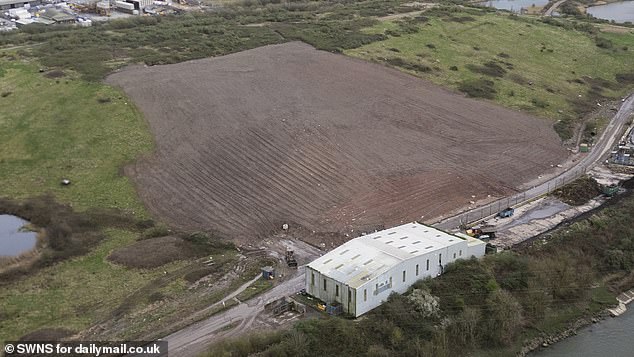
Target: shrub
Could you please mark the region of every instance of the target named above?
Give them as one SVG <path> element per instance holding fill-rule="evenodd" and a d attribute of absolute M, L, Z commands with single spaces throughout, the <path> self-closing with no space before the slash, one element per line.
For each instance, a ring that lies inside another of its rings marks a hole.
<path fill-rule="evenodd" d="M 609 49 L 613 48 L 613 45 L 612 41 L 608 39 L 603 37 L 598 36 L 596 37 L 595 38 L 595 42 L 596 46 L 600 48 Z"/>
<path fill-rule="evenodd" d="M 403 59 L 399 57 L 392 57 L 394 58 L 389 58 L 385 61 L 390 65 L 418 72 L 428 72 L 432 70 L 430 67 L 425 65 L 406 61 Z"/>
<path fill-rule="evenodd" d="M 459 84 L 458 89 L 462 92 L 466 94 L 470 97 L 477 98 L 494 99 L 495 97 L 496 91 L 494 87 L 494 82 L 490 80 L 482 78 L 477 79 L 465 80 Z"/>
<path fill-rule="evenodd" d="M 522 307 L 513 295 L 504 290 L 496 290 L 486 301 L 486 309 L 488 313 L 486 316 L 487 326 L 485 332 L 489 337 L 491 342 L 495 345 L 499 345 L 506 346 L 512 343 L 521 330 L 522 322 Z"/>
<path fill-rule="evenodd" d="M 571 119 L 572 118 L 566 117 L 568 118 L 561 119 L 556 122 L 553 126 L 554 130 L 555 130 L 562 140 L 567 140 L 571 138 L 572 138 L 573 134 L 574 125 Z"/>
<path fill-rule="evenodd" d="M 154 226 L 147 229 L 141 234 L 141 238 L 139 239 L 147 239 L 165 236 L 169 235 L 171 232 L 167 226 L 163 225 L 157 225 L 159 226 Z"/>
<path fill-rule="evenodd" d="M 369 34 L 359 31 L 363 28 L 374 24 L 377 20 L 361 19 L 362 20 L 311 23 L 310 22 L 299 24 L 276 24 L 272 26 L 278 33 L 282 34 L 285 38 L 293 40 L 300 40 L 308 43 L 319 49 L 337 52 L 343 49 L 350 49 L 359 47 L 373 42 L 387 39 L 387 36 L 383 34 Z"/>
<path fill-rule="evenodd" d="M 398 23 L 399 29 L 403 34 L 411 34 L 416 33 L 420 31 L 420 29 L 415 21 L 402 21 Z"/>
<path fill-rule="evenodd" d="M 538 98 L 534 98 L 530 100 L 532 104 L 539 108 L 544 108 L 548 107 L 548 102 L 545 101 L 545 100 Z"/>
<path fill-rule="evenodd" d="M 618 82 L 622 84 L 634 84 L 634 72 L 631 72 L 627 73 L 622 73 L 616 74 L 615 79 L 616 77 L 617 82 Z"/>
<path fill-rule="evenodd" d="M 507 72 L 507 70 L 501 66 L 496 62 L 492 61 L 488 61 L 483 65 L 468 64 L 466 67 L 473 72 L 482 74 L 493 77 L 503 77 Z"/>
<path fill-rule="evenodd" d="M 194 245 L 197 250 L 205 252 L 205 254 L 212 254 L 225 250 L 235 249 L 234 245 L 230 242 L 224 240 L 219 237 L 203 232 L 195 232 L 188 235 L 183 236 L 184 240 Z"/>

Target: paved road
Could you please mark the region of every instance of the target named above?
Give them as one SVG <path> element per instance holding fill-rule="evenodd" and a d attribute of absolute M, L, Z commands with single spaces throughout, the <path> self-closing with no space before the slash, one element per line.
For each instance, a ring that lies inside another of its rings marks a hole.
<path fill-rule="evenodd" d="M 553 11 L 554 11 L 562 4 L 568 0 L 560 0 L 555 3 L 548 9 L 545 11 L 544 16 L 552 16 Z"/>
<path fill-rule="evenodd" d="M 256 318 L 264 309 L 265 304 L 281 297 L 295 294 L 304 287 L 304 267 L 300 267 L 290 279 L 257 297 L 244 303 L 242 303 L 226 311 L 194 324 L 172 334 L 162 339 L 168 341 L 169 356 L 188 357 L 196 356 L 203 352 L 212 343 L 223 337 L 228 337 L 236 335 L 247 330 Z M 223 327 L 238 323 L 240 325 L 223 332 Z"/>
<path fill-rule="evenodd" d="M 634 95 L 630 95 L 622 104 L 620 108 L 608 125 L 590 152 L 573 167 L 565 171 L 559 175 L 543 183 L 525 191 L 506 198 L 501 199 L 491 203 L 454 216 L 433 224 L 434 227 L 447 230 L 453 229 L 459 227 L 460 225 L 478 221 L 495 214 L 505 208 L 511 206 L 516 205 L 546 194 L 557 188 L 566 184 L 574 180 L 585 173 L 596 164 L 603 161 L 612 148 L 616 140 L 620 139 L 620 134 L 629 117 L 634 113 Z"/>

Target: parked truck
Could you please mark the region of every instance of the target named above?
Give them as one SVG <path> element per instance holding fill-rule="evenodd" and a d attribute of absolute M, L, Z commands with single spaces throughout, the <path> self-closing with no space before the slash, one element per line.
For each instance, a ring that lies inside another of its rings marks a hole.
<path fill-rule="evenodd" d="M 514 213 L 514 209 L 510 207 L 507 208 L 503 210 L 498 213 L 498 217 L 503 218 L 507 218 L 513 216 Z"/>

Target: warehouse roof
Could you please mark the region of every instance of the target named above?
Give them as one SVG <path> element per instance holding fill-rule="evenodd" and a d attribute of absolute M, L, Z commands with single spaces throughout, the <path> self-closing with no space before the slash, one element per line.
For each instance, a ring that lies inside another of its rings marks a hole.
<path fill-rule="evenodd" d="M 400 262 L 443 248 L 457 244 L 464 241 L 464 239 L 428 226 L 414 222 L 370 234 L 351 240 L 312 262 L 308 266 L 327 276 L 354 288 L 361 286 L 367 281 L 383 273 Z"/>
<path fill-rule="evenodd" d="M 0 6 L 7 5 L 18 4 L 22 4 L 31 2 L 34 0 L 0 0 Z"/>

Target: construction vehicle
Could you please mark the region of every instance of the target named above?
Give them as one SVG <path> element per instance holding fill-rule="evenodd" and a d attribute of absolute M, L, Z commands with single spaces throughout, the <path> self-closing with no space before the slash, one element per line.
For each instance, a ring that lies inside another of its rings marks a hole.
<path fill-rule="evenodd" d="M 482 229 L 476 228 L 472 228 L 470 229 L 466 229 L 465 232 L 467 235 L 478 239 L 494 239 L 495 237 L 495 232 L 493 231 L 483 231 Z"/>
<path fill-rule="evenodd" d="M 485 254 L 494 254 L 498 252 L 498 249 L 496 245 L 489 243 L 487 243 L 485 247 Z"/>
<path fill-rule="evenodd" d="M 513 216 L 514 213 L 514 209 L 510 207 L 507 208 L 503 210 L 498 213 L 498 217 L 503 218 L 507 218 Z"/>
<path fill-rule="evenodd" d="M 294 251 L 292 250 L 287 250 L 286 252 L 285 259 L 288 266 L 296 268 L 298 265 L 298 264 L 294 256 Z"/>
<path fill-rule="evenodd" d="M 602 193 L 607 197 L 612 197 L 618 193 L 619 189 L 619 188 L 617 185 L 613 184 L 612 185 L 604 186 L 602 188 Z"/>

